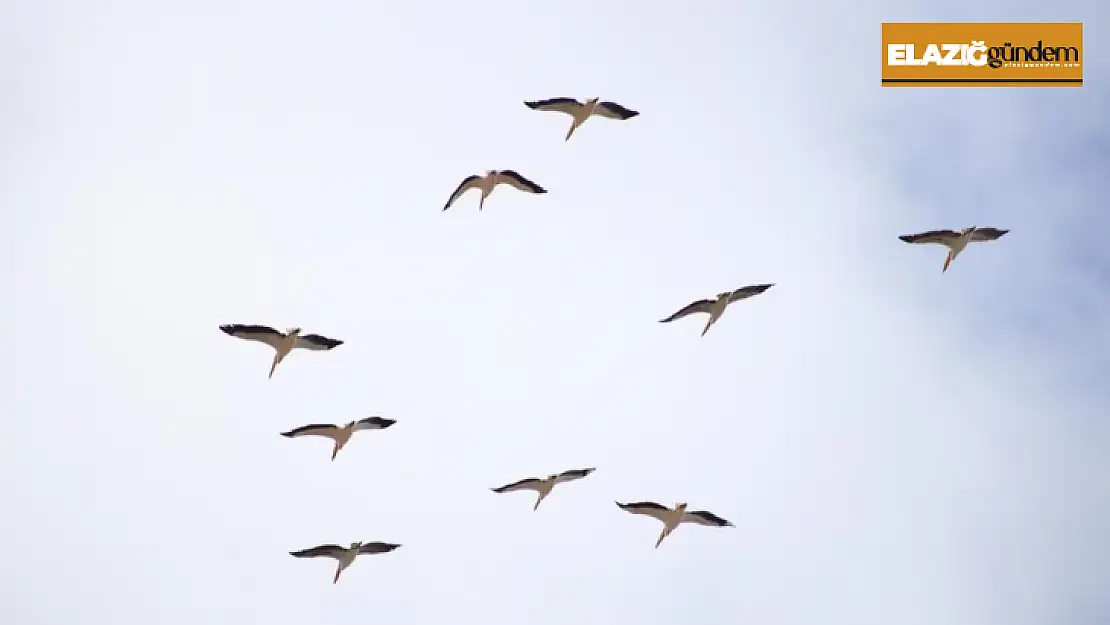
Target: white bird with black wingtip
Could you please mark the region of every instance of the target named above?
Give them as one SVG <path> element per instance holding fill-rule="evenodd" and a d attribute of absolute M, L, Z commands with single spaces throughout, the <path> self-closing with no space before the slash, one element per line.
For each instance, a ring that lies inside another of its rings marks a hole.
<path fill-rule="evenodd" d="M 497 185 L 506 184 L 524 192 L 535 194 L 546 194 L 547 190 L 513 170 L 488 170 L 483 176 L 471 175 L 463 180 L 449 198 L 442 210 L 445 211 L 451 207 L 455 201 L 467 191 L 471 189 L 479 189 L 481 193 L 479 204 L 479 211 L 483 209 L 485 199 L 491 195 Z"/>
<path fill-rule="evenodd" d="M 703 299 L 695 301 L 666 318 L 659 321 L 663 323 L 668 323 L 696 313 L 708 313 L 709 318 L 701 334 L 703 338 L 710 328 L 724 313 L 729 304 L 763 293 L 775 284 L 771 283 L 747 286 L 733 291 L 719 293 L 715 299 Z"/>
<path fill-rule="evenodd" d="M 268 377 L 272 378 L 275 369 L 293 350 L 298 348 L 316 351 L 328 351 L 344 343 L 344 341 L 333 339 L 317 334 L 311 334 L 301 335 L 301 328 L 290 328 L 285 332 L 281 332 L 271 327 L 259 325 L 231 324 L 220 325 L 220 330 L 229 335 L 237 338 L 265 343 L 274 349 L 275 353 Z"/>
<path fill-rule="evenodd" d="M 1010 231 L 1009 230 L 986 227 L 971 226 L 960 230 L 937 230 L 907 235 L 900 235 L 899 239 L 906 243 L 917 244 L 939 244 L 949 248 L 941 273 L 945 272 L 953 260 L 972 242 L 984 242 L 997 240 Z"/>
<path fill-rule="evenodd" d="M 302 426 L 280 434 L 288 439 L 303 436 L 322 436 L 333 440 L 333 451 L 331 457 L 333 461 L 341 449 L 348 443 L 355 432 L 370 430 L 378 430 L 388 428 L 397 422 L 392 419 L 388 419 L 377 416 L 370 417 L 350 422 L 344 425 L 324 424 L 313 424 Z"/>
<path fill-rule="evenodd" d="M 552 491 L 556 485 L 584 478 L 593 472 L 595 468 L 568 470 L 558 474 L 552 474 L 545 478 L 528 478 L 496 488 L 490 489 L 494 492 L 499 494 L 509 492 L 528 490 L 536 491 L 538 495 L 533 510 L 537 510 L 540 504 Z"/>
<path fill-rule="evenodd" d="M 640 502 L 623 504 L 619 502 L 615 502 L 622 510 L 634 514 L 650 516 L 662 522 L 664 527 L 655 544 L 656 549 L 665 538 L 675 530 L 681 523 L 691 523 L 714 527 L 735 527 L 732 523 L 710 512 L 702 510 L 688 511 L 686 503 L 676 503 L 672 509 L 657 503 L 644 501 Z"/>
<path fill-rule="evenodd" d="M 342 572 L 350 566 L 359 555 L 367 555 L 389 553 L 402 545 L 397 544 L 380 542 L 354 542 L 345 548 L 338 545 L 328 544 L 289 553 L 293 556 L 299 558 L 329 557 L 338 561 L 337 569 L 333 580 L 333 584 L 337 582 Z"/>
<path fill-rule="evenodd" d="M 559 97 L 544 100 L 532 101 L 525 101 L 524 104 L 530 109 L 540 111 L 554 111 L 563 113 L 571 116 L 572 122 L 565 138 L 566 142 L 572 135 L 586 120 L 595 115 L 604 118 L 620 120 L 627 120 L 639 115 L 638 111 L 632 110 L 614 102 L 602 101 L 595 97 L 580 103 L 577 99 L 565 97 Z"/>

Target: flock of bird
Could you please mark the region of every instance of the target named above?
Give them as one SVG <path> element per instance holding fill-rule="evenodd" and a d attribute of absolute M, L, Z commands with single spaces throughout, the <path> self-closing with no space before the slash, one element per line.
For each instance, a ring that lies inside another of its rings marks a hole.
<path fill-rule="evenodd" d="M 219 327 L 224 333 L 236 338 L 264 343 L 275 351 L 267 377 L 272 378 L 278 365 L 297 348 L 315 351 L 329 351 L 345 342 L 317 334 L 305 334 L 296 326 L 283 332 L 264 325 L 227 324 Z M 655 543 L 655 548 L 682 523 L 689 523 L 714 527 L 734 527 L 731 522 L 706 510 L 688 510 L 687 503 L 681 502 L 669 507 L 648 500 L 630 503 L 615 502 L 620 509 L 633 514 L 649 516 L 661 522 L 663 527 Z M 581 102 L 572 98 L 554 98 L 540 101 L 525 101 L 525 105 L 532 110 L 561 112 L 573 118 L 565 142 L 591 116 L 627 121 L 640 113 L 615 103 L 594 98 Z M 949 249 L 941 271 L 946 272 L 954 259 L 972 242 L 993 241 L 1006 234 L 1009 230 L 972 226 L 958 230 L 936 230 L 900 236 L 901 241 L 912 244 L 939 244 Z M 333 442 L 331 457 L 333 461 L 356 432 L 387 429 L 397 422 L 392 419 L 372 416 L 343 424 L 309 424 L 280 434 L 285 437 L 320 436 Z M 764 283 L 722 292 L 712 299 L 698 299 L 659 321 L 665 324 L 700 312 L 709 316 L 701 334 L 702 338 L 720 318 L 730 304 L 762 294 L 775 285 Z M 443 210 L 448 210 L 467 190 L 480 189 L 479 211 L 498 184 L 506 184 L 525 192 L 543 195 L 547 190 L 513 170 L 488 170 L 484 176 L 472 175 L 464 179 L 450 196 Z M 296 558 L 329 557 L 338 562 L 333 585 L 358 556 L 391 552 L 402 545 L 386 542 L 354 542 L 345 547 L 335 544 L 326 544 L 289 553 Z M 542 478 L 531 477 L 490 489 L 497 494 L 520 491 L 535 491 L 537 496 L 533 507 L 535 511 L 557 485 L 585 478 L 594 472 L 595 468 L 568 470 Z"/>

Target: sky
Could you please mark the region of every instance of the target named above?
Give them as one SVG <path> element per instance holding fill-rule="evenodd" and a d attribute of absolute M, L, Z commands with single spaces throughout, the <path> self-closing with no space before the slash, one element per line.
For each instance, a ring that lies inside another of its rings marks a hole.
<path fill-rule="evenodd" d="M 15 625 L 300 623 L 667 624 L 700 620 L 767 625 L 1086 625 L 1110 622 L 1109 254 L 1108 6 L 1095 0 L 995 5 L 895 0 L 768 2 L 407 2 L 7 0 L 0 16 L 0 224 L 7 241 L 0 270 L 5 435 L 0 441 L 1 621 Z M 882 89 L 878 80 L 881 21 L 1084 21 L 1086 83 L 1082 88 Z M 267 379 L 271 350 L 221 334 L 225 322 L 299 327 L 346 341 L 332 352 L 295 352 Z M 620 512 L 613 501 L 685 502 L 732 520 L 735 529 L 683 525 L 656 550 L 657 521 Z M 591 119 L 565 143 L 566 117 L 527 110 L 521 101 L 562 96 L 613 100 L 643 113 L 630 121 Z M 1001 241 L 971 247 L 942 275 L 943 248 L 901 244 L 896 235 L 971 224 L 1011 229 Z M 513 168 L 550 190 L 541 197 L 499 187 L 478 213 L 474 194 L 441 211 L 448 195 L 467 174 Z M 390 430 L 360 434 L 330 463 L 327 440 L 282 438 L 278 432 L 309 423 L 340 423 L 375 414 L 398 420 Z M 777 286 L 730 309 L 703 339 L 701 319 L 657 323 L 692 300 L 763 281 Z M 332 586 L 333 561 L 292 559 L 293 549 L 361 540 L 402 543 L 393 554 L 361 558 Z M 597 466 L 589 478 L 560 487 L 533 513 L 531 494 L 488 491 L 511 480 Z"/>

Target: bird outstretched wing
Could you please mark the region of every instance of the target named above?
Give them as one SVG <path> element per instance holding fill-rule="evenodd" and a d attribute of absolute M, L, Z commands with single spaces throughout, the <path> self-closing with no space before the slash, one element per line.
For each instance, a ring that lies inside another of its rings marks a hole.
<path fill-rule="evenodd" d="M 285 335 L 276 329 L 266 326 L 260 325 L 238 324 L 225 324 L 220 326 L 220 330 L 230 336 L 246 340 L 258 341 L 266 344 L 276 349 Z"/>
<path fill-rule="evenodd" d="M 445 211 L 464 193 L 470 189 L 476 187 L 482 176 L 472 175 L 465 178 L 451 195 L 442 210 Z"/>
<path fill-rule="evenodd" d="M 524 104 L 532 110 L 561 112 L 569 115 L 573 115 L 584 105 L 574 98 L 561 97 L 543 100 L 533 101 L 525 101 Z"/>
<path fill-rule="evenodd" d="M 662 323 L 666 323 L 697 313 L 708 313 L 713 302 L 712 300 L 702 299 L 694 302 L 686 306 L 668 317 L 659 321 Z"/>
<path fill-rule="evenodd" d="M 290 555 L 299 558 L 328 557 L 339 559 L 346 550 L 337 545 L 328 544 L 298 551 L 290 552 Z"/>
<path fill-rule="evenodd" d="M 519 190 L 531 193 L 540 194 L 547 193 L 546 189 L 513 170 L 502 170 L 498 172 L 499 177 L 505 182 Z"/>
<path fill-rule="evenodd" d="M 685 512 L 681 521 L 684 523 L 690 523 L 718 527 L 732 526 L 732 523 L 708 511 L 697 510 Z"/>
<path fill-rule="evenodd" d="M 760 294 L 771 288 L 775 284 L 758 284 L 744 287 L 733 291 L 729 298 L 729 302 L 732 303 Z"/>
<path fill-rule="evenodd" d="M 930 243 L 944 244 L 951 240 L 959 237 L 959 233 L 952 230 L 933 230 L 921 233 L 906 235 L 900 235 L 899 239 L 906 243 L 917 244 L 932 244 Z"/>
<path fill-rule="evenodd" d="M 602 117 L 613 119 L 626 120 L 639 115 L 639 112 L 625 107 L 614 102 L 607 101 L 603 101 L 598 103 L 595 109 L 596 114 Z"/>
<path fill-rule="evenodd" d="M 330 350 L 344 343 L 344 341 L 333 339 L 317 334 L 306 334 L 308 335 L 299 336 L 295 348 L 306 349 L 316 351 L 325 351 Z"/>
<path fill-rule="evenodd" d="M 592 473 L 596 468 L 586 468 L 584 469 L 574 469 L 565 471 L 558 475 L 556 479 L 556 483 L 564 483 L 584 478 Z"/>
<path fill-rule="evenodd" d="M 377 416 L 367 417 L 356 422 L 353 430 L 357 431 L 379 429 L 384 429 L 389 427 L 396 423 L 396 420 L 384 418 Z"/>
<path fill-rule="evenodd" d="M 380 542 L 369 542 L 362 545 L 359 550 L 359 554 L 366 554 L 364 555 L 386 553 L 392 551 L 402 545 L 396 544 Z"/>
<path fill-rule="evenodd" d="M 989 227 L 977 228 L 972 234 L 972 240 L 979 242 L 996 240 L 1010 231 L 1008 230 Z"/>
<path fill-rule="evenodd" d="M 538 490 L 538 487 L 542 480 L 535 478 L 526 478 L 513 483 L 507 484 L 503 486 L 491 489 L 494 493 L 499 493 L 511 492 L 521 490 Z"/>
<path fill-rule="evenodd" d="M 623 504 L 619 502 L 615 503 L 624 511 L 634 514 L 650 516 L 664 522 L 665 515 L 671 510 L 670 509 L 655 502 L 639 502 Z"/>
<path fill-rule="evenodd" d="M 311 435 L 333 438 L 339 428 L 331 424 L 311 424 L 296 428 L 292 430 L 280 433 L 283 436 L 289 438 L 304 436 L 313 436 Z"/>

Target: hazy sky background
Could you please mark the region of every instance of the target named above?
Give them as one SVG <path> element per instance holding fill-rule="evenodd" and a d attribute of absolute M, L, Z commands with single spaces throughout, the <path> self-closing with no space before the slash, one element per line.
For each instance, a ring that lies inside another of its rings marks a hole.
<path fill-rule="evenodd" d="M 1102 1 L 982 5 L 948 2 L 515 2 L 9 1 L 0 4 L 0 224 L 8 241 L 1 270 L 6 435 L 0 439 L 1 621 L 12 625 L 254 623 L 678 624 L 700 620 L 767 625 L 1095 625 L 1110 621 L 1110 356 L 1110 256 L 1107 7 Z M 880 22 L 1084 20 L 1086 85 L 1079 89 L 880 89 Z M 347 341 L 329 354 L 296 352 L 267 380 L 271 350 L 220 334 L 222 322 L 297 326 Z M 683 526 L 656 551 L 657 521 L 620 512 L 612 502 L 647 499 L 710 510 L 735 522 L 736 530 Z M 627 123 L 593 118 L 564 144 L 567 117 L 529 111 L 521 101 L 560 96 L 609 98 L 643 113 Z M 970 224 L 1012 229 L 1000 242 L 973 246 L 942 275 L 943 249 L 903 245 L 897 234 Z M 703 340 L 700 318 L 662 325 L 657 320 L 695 299 L 759 281 L 778 286 L 730 310 Z M 399 421 L 391 430 L 361 434 L 331 464 L 327 440 L 280 438 L 279 431 L 314 422 L 344 422 L 374 413 Z M 489 168 L 514 168 L 551 191 L 539 197 L 499 187 L 479 214 L 474 194 L 440 212 L 459 180 Z M 358 540 L 402 542 L 396 553 L 359 559 L 333 587 L 333 561 L 291 559 L 289 550 Z M 533 514 L 531 494 L 491 494 L 489 487 L 585 465 L 599 468 L 587 479 L 560 488 Z"/>

